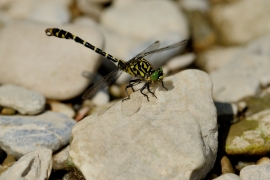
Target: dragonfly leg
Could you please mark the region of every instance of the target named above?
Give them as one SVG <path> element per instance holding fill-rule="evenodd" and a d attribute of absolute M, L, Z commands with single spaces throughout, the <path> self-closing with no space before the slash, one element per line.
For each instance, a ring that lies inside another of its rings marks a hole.
<path fill-rule="evenodd" d="M 157 98 L 154 93 L 155 92 L 151 92 L 150 90 L 150 86 L 149 88 L 150 83 L 147 83 L 147 88 L 148 92 L 150 92 L 153 96 Z"/>
<path fill-rule="evenodd" d="M 128 97 L 122 100 L 122 101 L 130 99 L 130 96 L 127 91 L 128 88 L 131 88 L 133 91 L 134 92 L 133 86 L 138 85 L 140 82 L 141 84 L 141 79 L 134 79 L 136 80 L 132 80 L 128 83 L 130 84 L 126 86 L 125 89 L 127 96 Z"/>
<path fill-rule="evenodd" d="M 144 94 L 143 91 L 149 84 L 149 82 L 146 82 L 142 88 L 140 90 L 141 94 L 143 94 L 147 99 L 148 102 L 149 100 L 149 99 L 148 95 Z"/>
<path fill-rule="evenodd" d="M 168 90 L 164 85 L 163 81 L 161 81 L 162 85 L 163 88 L 167 90 Z"/>

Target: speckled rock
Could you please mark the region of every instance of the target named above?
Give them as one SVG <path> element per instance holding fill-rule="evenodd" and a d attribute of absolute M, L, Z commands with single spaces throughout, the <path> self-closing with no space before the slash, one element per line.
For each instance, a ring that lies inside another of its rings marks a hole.
<path fill-rule="evenodd" d="M 61 39 L 54 37 L 48 37 L 44 32 L 46 28 L 56 27 L 51 25 L 38 24 L 30 22 L 18 22 L 4 27 L 0 33 L 0 64 L 1 62 L 0 70 L 1 74 L 0 79 L 0 84 L 12 83 L 41 93 L 50 99 L 54 99 L 63 100 L 72 98 L 82 93 L 89 84 L 89 80 L 82 76 L 82 72 L 86 70 L 93 74 L 96 70 L 101 62 L 98 54 L 81 45 L 76 43 L 71 40 Z M 102 47 L 102 38 L 99 32 L 95 29 L 87 26 L 71 25 L 57 27 L 59 28 L 66 29 L 90 42 L 96 46 Z"/>
<path fill-rule="evenodd" d="M 267 165 L 254 165 L 248 166 L 244 168 L 240 171 L 240 176 L 242 180 L 269 180 L 270 174 L 270 166 L 269 164 Z"/>
<path fill-rule="evenodd" d="M 41 114 L 37 116 L 0 116 L 0 145 L 3 150 L 8 153 L 18 158 L 29 152 L 42 148 L 48 148 L 54 151 L 69 143 L 70 137 L 71 129 L 76 122 L 65 115 L 58 113 L 48 111 L 48 112 Z"/>
<path fill-rule="evenodd" d="M 211 90 L 212 86 L 210 78 L 206 73 L 196 70 L 186 70 L 173 76 L 167 77 L 164 81 L 168 91 L 162 89 L 161 85 L 155 85 L 151 86 L 157 98 L 151 96 L 146 92 L 149 96 L 149 101 L 139 92 L 132 93 L 130 100 L 124 102 L 120 101 L 103 111 L 103 113 L 97 113 L 87 117 L 76 125 L 72 131 L 72 141 L 70 147 L 70 157 L 73 162 L 82 172 L 86 179 L 94 179 L 98 177 L 100 180 L 105 179 L 161 179 L 203 179 L 212 168 L 214 164 L 217 151 L 217 134 L 216 109 L 213 103 Z"/>
<path fill-rule="evenodd" d="M 239 1 L 234 1 L 230 3 L 224 3 L 218 4 L 212 7 L 211 12 L 211 17 L 213 24 L 218 32 L 220 40 L 225 44 L 229 45 L 236 44 L 243 44 L 248 42 L 270 31 L 270 24 L 268 23 L 270 20 L 269 12 L 270 10 L 270 0 L 256 0 L 258 1 L 250 0 L 241 0 Z"/>
<path fill-rule="evenodd" d="M 175 39 L 176 42 L 182 39 L 187 39 L 189 35 L 187 21 L 183 13 L 177 6 L 177 4 L 171 1 L 155 0 L 149 1 L 131 1 L 130 3 L 126 3 L 120 6 L 114 6 L 104 12 L 101 17 L 101 24 L 111 30 L 119 33 L 122 35 L 126 35 L 145 41 L 151 38 L 155 40 L 163 40 L 161 39 L 157 39 L 171 33 L 177 33 L 181 35 L 180 39 Z M 163 15 L 166 14 L 166 16 Z"/>
<path fill-rule="evenodd" d="M 227 154 L 232 155 L 262 155 L 267 154 L 269 153 L 270 145 L 269 139 L 270 131 L 269 121 L 270 117 L 270 110 L 268 109 L 252 115 L 243 120 L 240 121 L 234 124 L 230 127 L 230 129 L 226 143 L 225 149 Z"/>
<path fill-rule="evenodd" d="M 21 179 L 30 180 L 40 180 L 49 179 L 52 167 L 52 150 L 48 149 L 40 149 L 35 151 L 34 151 L 27 154 L 22 157 L 11 167 L 0 176 L 0 180 L 23 180 Z"/>
<path fill-rule="evenodd" d="M 46 101 L 44 96 L 40 93 L 28 90 L 24 88 L 14 85 L 10 84 L 7 84 L 0 86 L 0 105 L 6 107 L 10 107 L 16 110 L 21 114 L 28 114 L 32 115 L 37 114 L 43 111 L 45 107 L 45 103 Z"/>

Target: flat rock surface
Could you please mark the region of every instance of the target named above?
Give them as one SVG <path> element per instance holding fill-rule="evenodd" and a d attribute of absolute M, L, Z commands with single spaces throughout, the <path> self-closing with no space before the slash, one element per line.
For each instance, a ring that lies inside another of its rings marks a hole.
<path fill-rule="evenodd" d="M 0 86 L 0 105 L 4 107 L 10 107 L 17 110 L 20 114 L 37 114 L 43 111 L 45 107 L 46 98 L 41 94 L 41 93 L 28 90 L 24 88 L 15 85 L 9 84 L 7 84 L 5 85 Z"/>
<path fill-rule="evenodd" d="M 159 85 L 154 85 L 150 88 L 155 91 L 156 98 L 149 95 L 149 102 L 139 91 L 131 94 L 131 99 L 123 102 L 121 100 L 109 108 L 87 117 L 78 123 L 72 130 L 72 140 L 69 154 L 72 161 L 82 172 L 87 180 L 94 179 L 177 179 L 185 180 L 203 179 L 214 165 L 217 151 L 217 136 L 216 109 L 212 100 L 212 84 L 208 75 L 202 71 L 194 70 L 187 70 L 172 76 L 168 77 L 164 79 L 164 84 L 169 90 L 165 90 Z"/>
<path fill-rule="evenodd" d="M 65 115 L 58 113 L 48 111 L 44 113 L 37 116 L 0 116 L 0 145 L 3 150 L 7 153 L 11 154 L 17 158 L 18 158 L 29 152 L 42 148 L 48 148 L 54 151 L 69 143 L 72 128 L 76 122 Z"/>
<path fill-rule="evenodd" d="M 0 180 L 42 180 L 49 179 L 52 167 L 52 150 L 50 149 L 40 149 L 35 151 L 34 151 L 27 154 L 22 157 L 13 165 L 6 171 L 0 176 Z"/>
<path fill-rule="evenodd" d="M 89 80 L 81 75 L 83 71 L 95 72 L 99 66 L 100 62 L 100 56 L 91 50 L 81 45 L 76 43 L 71 40 L 61 39 L 54 37 L 48 37 L 45 33 L 45 29 L 55 27 L 55 25 L 47 25 L 28 22 L 18 22 L 5 26 L 0 33 L 0 73 L 0 84 L 6 84 L 8 83 L 22 86 L 22 87 L 42 93 L 46 98 L 62 100 L 72 98 L 82 93 L 89 84 Z M 75 25 L 58 26 L 58 28 L 68 30 L 89 42 L 98 47 L 102 47 L 103 42 L 100 34 L 95 28 L 91 27 Z"/>

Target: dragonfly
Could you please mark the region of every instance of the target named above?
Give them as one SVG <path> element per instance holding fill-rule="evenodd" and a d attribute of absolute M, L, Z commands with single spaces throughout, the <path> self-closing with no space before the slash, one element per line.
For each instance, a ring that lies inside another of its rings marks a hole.
<path fill-rule="evenodd" d="M 131 88 L 133 92 L 135 91 L 133 87 L 145 81 L 145 84 L 141 87 L 140 92 L 149 101 L 148 95 L 143 92 L 146 88 L 150 94 L 157 98 L 154 93 L 150 89 L 150 83 L 160 83 L 164 89 L 168 90 L 164 85 L 163 81 L 164 75 L 162 68 L 159 68 L 155 71 L 153 67 L 145 58 L 147 56 L 156 53 L 176 48 L 181 48 L 185 46 L 188 41 L 186 40 L 181 41 L 162 48 L 157 49 L 160 43 L 159 40 L 155 42 L 143 51 L 135 56 L 127 62 L 123 60 L 116 58 L 113 56 L 94 46 L 88 42 L 73 34 L 67 31 L 61 29 L 55 28 L 49 28 L 44 31 L 47 36 L 54 36 L 60 38 L 71 39 L 78 43 L 79 43 L 99 54 L 103 56 L 115 64 L 118 68 L 97 81 L 85 91 L 82 97 L 83 99 L 87 99 L 92 97 L 100 88 L 105 88 L 109 86 L 118 79 L 119 76 L 124 72 L 125 72 L 136 78 L 129 81 L 129 84 L 125 88 L 125 90 L 127 97 L 122 100 L 122 101 L 130 99 L 130 95 L 128 93 L 128 88 Z"/>

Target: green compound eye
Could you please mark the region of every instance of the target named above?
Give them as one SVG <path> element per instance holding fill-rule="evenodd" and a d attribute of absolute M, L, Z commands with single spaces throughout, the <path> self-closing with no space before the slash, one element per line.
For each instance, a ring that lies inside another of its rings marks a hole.
<path fill-rule="evenodd" d="M 151 76 L 151 79 L 155 81 L 159 78 L 159 71 L 157 70 L 155 71 L 154 72 Z"/>

